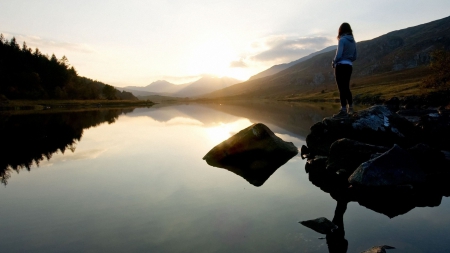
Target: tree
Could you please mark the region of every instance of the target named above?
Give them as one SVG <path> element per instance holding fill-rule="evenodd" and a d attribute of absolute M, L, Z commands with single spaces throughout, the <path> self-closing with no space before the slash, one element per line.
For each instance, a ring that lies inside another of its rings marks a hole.
<path fill-rule="evenodd" d="M 429 88 L 449 88 L 450 84 L 450 73 L 449 69 L 450 63 L 450 52 L 442 50 L 436 50 L 431 53 L 431 61 L 429 67 L 432 73 L 432 74 L 423 80 L 424 87 Z"/>
<path fill-rule="evenodd" d="M 116 91 L 114 87 L 110 85 L 105 85 L 102 90 L 103 95 L 109 100 L 111 100 L 116 99 L 115 92 Z"/>

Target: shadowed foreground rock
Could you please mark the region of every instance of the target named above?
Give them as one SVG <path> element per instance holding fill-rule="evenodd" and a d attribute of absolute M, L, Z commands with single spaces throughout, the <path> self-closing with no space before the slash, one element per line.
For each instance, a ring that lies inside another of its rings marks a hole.
<path fill-rule="evenodd" d="M 412 155 L 397 145 L 394 145 L 394 147 L 377 157 L 361 164 L 349 178 L 349 183 L 353 185 L 364 186 L 368 187 L 371 186 L 394 186 L 408 184 L 425 183 L 425 174 L 423 170 L 421 170 L 417 163 L 412 156 Z"/>
<path fill-rule="evenodd" d="M 238 133 L 219 144 L 209 151 L 203 158 L 208 164 L 212 166 L 226 169 L 242 177 L 254 186 L 261 186 L 275 171 L 298 153 L 298 149 L 290 142 L 285 142 L 274 134 L 268 127 L 261 123 L 256 123 L 238 132 Z"/>
<path fill-rule="evenodd" d="M 415 124 L 396 113 L 383 106 L 374 106 L 343 119 L 333 118 L 327 118 L 311 127 L 311 133 L 306 138 L 308 146 L 302 147 L 302 158 L 309 159 L 304 168 L 309 175 L 310 181 L 337 200 L 355 201 L 368 208 L 386 215 L 391 218 L 407 212 L 415 207 L 432 206 L 440 205 L 442 197 L 450 195 L 450 187 L 447 182 L 450 178 L 450 152 L 440 149 L 448 146 L 448 140 L 441 138 L 439 145 L 433 146 L 436 142 L 430 142 L 429 133 L 424 131 L 420 122 Z M 447 113 L 438 114 L 431 110 L 425 110 L 419 113 L 426 113 L 421 119 L 437 118 L 446 124 L 440 124 L 445 128 L 450 122 L 446 119 Z"/>

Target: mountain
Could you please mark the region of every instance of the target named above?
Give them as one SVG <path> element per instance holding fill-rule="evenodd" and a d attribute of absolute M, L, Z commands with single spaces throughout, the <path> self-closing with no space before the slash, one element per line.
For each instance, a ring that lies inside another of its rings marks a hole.
<path fill-rule="evenodd" d="M 144 87 L 132 86 L 128 86 L 120 89 L 133 93 L 136 96 L 147 97 L 152 96 L 177 97 L 193 97 L 202 95 L 221 89 L 225 88 L 242 81 L 228 77 L 224 77 L 220 78 L 209 76 L 205 76 L 194 82 L 177 85 L 171 83 L 164 80 L 160 80 L 152 83 Z"/>
<path fill-rule="evenodd" d="M 200 79 L 173 93 L 172 95 L 178 97 L 191 97 L 203 95 L 214 91 L 228 87 L 242 81 L 232 78 L 228 77 L 216 78 L 218 77 L 205 76 Z"/>
<path fill-rule="evenodd" d="M 190 84 L 190 83 L 183 84 L 177 85 L 164 80 L 158 80 L 148 85 L 143 87 L 135 86 L 127 86 L 122 89 L 128 91 L 132 92 L 141 91 L 152 93 L 150 94 L 141 94 L 144 95 L 167 94 L 168 94 L 176 92 Z"/>
<path fill-rule="evenodd" d="M 336 45 L 333 45 L 316 52 L 310 54 L 297 60 L 287 63 L 275 65 L 266 70 L 263 71 L 255 75 L 250 77 L 249 80 L 253 80 L 264 77 L 268 76 L 273 75 L 292 66 L 309 59 L 319 54 L 331 51 L 335 51 L 337 47 Z"/>
<path fill-rule="evenodd" d="M 353 66 L 352 84 L 369 83 L 376 79 L 380 84 L 386 80 L 391 81 L 398 77 L 419 80 L 423 79 L 424 68 L 430 63 L 430 53 L 436 49 L 450 50 L 450 16 L 442 19 L 416 26 L 391 32 L 373 39 L 357 43 L 358 57 Z M 300 94 L 324 89 L 335 85 L 333 70 L 330 65 L 335 53 L 330 51 L 316 55 L 311 58 L 294 65 L 273 75 L 246 81 L 204 96 L 208 98 L 228 97 L 241 98 L 273 98 L 282 99 Z"/>

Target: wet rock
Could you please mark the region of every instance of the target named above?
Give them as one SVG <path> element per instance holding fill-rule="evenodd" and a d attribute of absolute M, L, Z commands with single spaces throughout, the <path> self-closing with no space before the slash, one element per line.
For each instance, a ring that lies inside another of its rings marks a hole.
<path fill-rule="evenodd" d="M 298 222 L 305 226 L 319 233 L 324 234 L 329 234 L 338 228 L 335 224 L 326 218 L 325 217 L 321 217 L 316 219 Z"/>
<path fill-rule="evenodd" d="M 353 185 L 366 187 L 387 186 L 396 186 L 406 184 L 422 183 L 425 182 L 425 173 L 419 167 L 417 163 L 409 153 L 395 144 L 394 147 L 389 150 L 378 157 L 361 164 L 349 178 L 349 183 Z"/>
<path fill-rule="evenodd" d="M 344 138 L 336 141 L 331 145 L 327 165 L 327 170 L 334 172 L 347 173 L 348 176 L 352 174 L 356 169 L 360 165 L 364 162 L 370 160 L 373 154 L 382 153 L 386 152 L 389 148 L 381 146 L 377 146 L 364 143 Z"/>
<path fill-rule="evenodd" d="M 284 141 L 278 137 L 266 126 L 260 123 L 256 123 L 242 130 L 233 136 L 219 144 L 209 151 L 203 158 L 208 164 L 215 167 L 224 168 L 242 177 L 255 186 L 261 186 L 275 171 L 298 153 L 298 150 L 293 143 Z"/>
<path fill-rule="evenodd" d="M 369 249 L 362 252 L 363 253 L 386 253 L 386 249 L 394 249 L 396 248 L 391 246 L 385 245 L 381 245 L 383 246 L 375 246 Z"/>

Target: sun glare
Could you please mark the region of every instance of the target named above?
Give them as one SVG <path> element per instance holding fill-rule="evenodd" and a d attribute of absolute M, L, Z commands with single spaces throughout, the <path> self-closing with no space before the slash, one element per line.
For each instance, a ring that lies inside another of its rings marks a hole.
<path fill-rule="evenodd" d="M 209 74 L 214 75 L 219 77 L 226 76 L 229 72 L 229 65 L 231 61 L 236 58 L 236 54 L 232 48 L 231 43 L 225 37 L 221 36 L 216 36 L 208 39 L 197 45 L 193 50 L 189 58 L 189 72 L 193 73 L 204 74 Z"/>
<path fill-rule="evenodd" d="M 248 127 L 253 123 L 248 120 L 249 119 L 240 119 L 240 120 L 230 123 L 226 123 L 228 124 L 221 123 L 220 122 L 218 126 L 211 127 L 206 129 L 206 132 L 209 138 L 213 143 L 218 144 L 223 141 L 229 138 L 244 128 Z"/>

